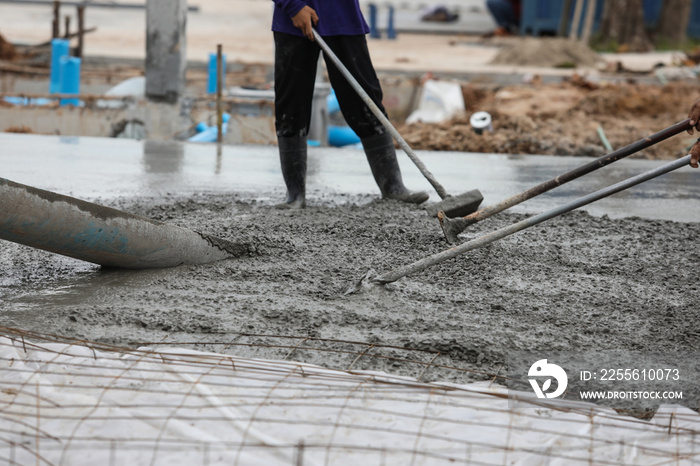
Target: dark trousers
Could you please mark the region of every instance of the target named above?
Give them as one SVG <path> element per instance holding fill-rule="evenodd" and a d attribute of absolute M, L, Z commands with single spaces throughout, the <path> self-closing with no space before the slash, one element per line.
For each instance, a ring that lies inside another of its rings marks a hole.
<path fill-rule="evenodd" d="M 309 130 L 315 80 L 320 46 L 304 37 L 275 32 L 275 118 L 276 132 L 278 137 L 305 137 Z M 329 36 L 323 38 L 329 46 L 381 110 L 386 114 L 382 105 L 382 90 L 371 61 L 365 35 L 357 36 Z M 361 139 L 380 134 L 384 134 L 386 130 L 332 62 L 324 56 L 331 85 L 335 91 L 340 108 L 347 123 Z"/>

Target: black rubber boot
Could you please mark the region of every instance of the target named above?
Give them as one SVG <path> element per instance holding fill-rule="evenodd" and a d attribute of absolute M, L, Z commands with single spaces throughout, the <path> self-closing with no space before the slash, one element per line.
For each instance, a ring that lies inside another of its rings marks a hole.
<path fill-rule="evenodd" d="M 282 203 L 275 206 L 278 208 L 300 209 L 306 207 L 305 196 L 305 182 L 307 166 L 307 142 L 306 137 L 278 137 L 278 143 L 282 173 L 287 189 L 287 199 Z"/>
<path fill-rule="evenodd" d="M 414 192 L 410 191 L 404 186 L 400 170 L 396 156 L 393 140 L 390 134 L 386 133 L 385 134 L 377 135 L 366 138 L 362 138 L 363 147 L 373 175 L 376 182 L 380 189 L 383 198 L 387 198 L 409 203 L 420 204 L 428 200 L 429 196 L 425 191 Z"/>

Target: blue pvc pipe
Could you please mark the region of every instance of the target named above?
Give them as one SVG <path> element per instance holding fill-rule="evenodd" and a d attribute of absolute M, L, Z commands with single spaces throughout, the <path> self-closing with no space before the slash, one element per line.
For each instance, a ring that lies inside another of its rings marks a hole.
<path fill-rule="evenodd" d="M 377 6 L 373 3 L 369 4 L 370 28 L 370 38 L 381 39 L 381 34 L 377 26 Z"/>
<path fill-rule="evenodd" d="M 327 107 L 327 111 L 329 115 L 333 115 L 337 112 L 340 112 L 340 108 L 338 100 L 335 92 L 332 88 L 330 93 L 326 99 Z"/>
<path fill-rule="evenodd" d="M 394 24 L 394 16 L 395 10 L 393 5 L 392 4 L 389 8 L 388 14 L 387 37 L 389 39 L 396 39 L 396 35 L 397 36 Z"/>
<path fill-rule="evenodd" d="M 344 126 L 334 126 L 330 125 L 328 128 L 328 142 L 331 146 L 340 147 L 356 144 L 360 142 L 360 138 L 350 127 Z"/>
<path fill-rule="evenodd" d="M 195 127 L 198 133 L 188 139 L 189 142 L 217 142 L 218 136 L 218 130 L 217 126 L 207 126 L 205 122 L 201 122 Z M 227 112 L 222 115 L 222 132 L 225 136 L 228 126 L 231 116 Z"/>
<path fill-rule="evenodd" d="M 25 106 L 29 105 L 42 106 L 50 105 L 53 101 L 53 99 L 41 98 L 32 98 L 7 96 L 3 97 L 3 101 L 17 106 Z"/>
<path fill-rule="evenodd" d="M 217 91 L 218 76 L 217 67 L 217 53 L 210 53 L 209 58 L 208 72 L 208 76 L 207 93 L 211 94 L 215 94 Z M 224 53 L 222 56 L 222 90 L 225 86 L 226 68 L 226 56 Z"/>
<path fill-rule="evenodd" d="M 74 57 L 62 57 L 60 61 L 61 63 L 61 80 L 60 93 L 65 94 L 80 94 L 80 79 L 81 59 Z M 75 98 L 69 99 L 61 99 L 60 106 L 70 105 L 79 106 L 79 99 Z"/>
<path fill-rule="evenodd" d="M 51 42 L 51 54 L 50 73 L 49 94 L 60 93 L 61 83 L 61 58 L 68 56 L 69 52 L 69 41 L 62 39 L 53 39 Z"/>

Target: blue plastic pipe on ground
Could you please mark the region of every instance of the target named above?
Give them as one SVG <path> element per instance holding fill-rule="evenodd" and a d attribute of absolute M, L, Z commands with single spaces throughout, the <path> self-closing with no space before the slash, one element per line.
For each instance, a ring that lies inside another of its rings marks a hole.
<path fill-rule="evenodd" d="M 197 134 L 196 134 L 188 139 L 189 142 L 217 142 L 218 134 L 218 128 L 215 126 L 209 126 L 204 122 L 200 122 L 196 127 Z M 222 116 L 223 123 L 222 124 L 222 131 L 225 136 L 227 130 L 231 116 L 231 115 L 225 112 Z"/>
<path fill-rule="evenodd" d="M 328 144 L 335 147 L 342 147 L 359 143 L 361 142 L 359 137 L 350 127 L 344 126 L 338 126 L 328 125 Z"/>

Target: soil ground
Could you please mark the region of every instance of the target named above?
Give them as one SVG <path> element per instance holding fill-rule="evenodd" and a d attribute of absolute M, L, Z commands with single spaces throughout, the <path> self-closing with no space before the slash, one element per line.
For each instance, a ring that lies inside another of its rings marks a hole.
<path fill-rule="evenodd" d="M 472 84 L 463 85 L 463 92 L 468 114 L 440 124 L 414 124 L 397 128 L 412 147 L 420 149 L 499 153 L 599 156 L 608 153 L 597 129 L 601 128 L 612 147 L 617 150 L 687 118 L 690 106 L 699 95 L 697 83 L 673 83 L 665 86 L 631 83 L 597 85 L 576 77 L 558 84 L 527 84 L 491 89 L 480 88 Z M 672 159 L 685 154 L 695 139 L 683 132 L 682 135 L 652 146 L 634 156 L 653 159 Z M 488 111 L 492 117 L 494 132 L 479 135 L 471 130 L 468 116 L 474 111 Z"/>

